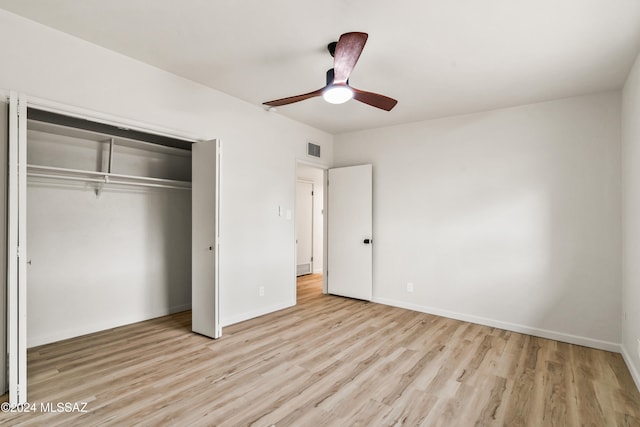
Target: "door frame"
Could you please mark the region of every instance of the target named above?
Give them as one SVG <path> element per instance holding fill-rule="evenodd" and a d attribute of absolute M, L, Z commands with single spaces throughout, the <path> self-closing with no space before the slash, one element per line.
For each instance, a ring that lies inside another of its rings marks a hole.
<path fill-rule="evenodd" d="M 323 212 L 326 212 L 327 200 L 327 182 L 329 165 L 324 163 L 318 163 L 298 158 L 295 160 L 294 169 L 293 189 L 294 195 L 294 200 L 293 204 L 294 208 L 294 219 L 296 214 L 295 210 L 296 202 L 295 188 L 296 182 L 300 180 L 298 177 L 298 166 L 305 166 L 320 170 L 323 172 L 322 184 L 323 194 Z M 323 261 L 322 272 L 323 278 L 322 291 L 324 295 L 328 293 L 326 274 L 327 270 L 327 221 L 327 215 L 323 213 L 322 218 L 323 229 L 322 232 L 322 247 Z M 295 242 L 296 232 L 296 226 L 294 220 L 294 229 L 293 240 L 294 246 L 292 263 L 293 267 L 293 283 L 294 295 L 297 295 L 296 256 Z M 315 190 L 315 182 L 314 184 L 314 192 Z"/>

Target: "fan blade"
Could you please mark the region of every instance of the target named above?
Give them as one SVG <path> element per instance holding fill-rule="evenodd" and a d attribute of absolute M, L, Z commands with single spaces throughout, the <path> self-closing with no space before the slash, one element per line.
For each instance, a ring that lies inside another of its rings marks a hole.
<path fill-rule="evenodd" d="M 394 108 L 397 103 L 397 100 L 386 96 L 371 92 L 364 91 L 351 87 L 354 93 L 353 99 L 361 102 L 381 109 L 387 111 L 389 111 Z"/>
<path fill-rule="evenodd" d="M 314 97 L 320 96 L 325 88 L 323 88 L 315 91 L 300 95 L 284 98 L 262 103 L 265 105 L 276 107 L 285 105 L 305 100 Z"/>
<path fill-rule="evenodd" d="M 368 36 L 366 33 L 358 32 L 350 32 L 340 36 L 335 49 L 334 58 L 334 84 L 338 84 L 347 83 L 348 78 L 357 62 L 367 40 Z"/>

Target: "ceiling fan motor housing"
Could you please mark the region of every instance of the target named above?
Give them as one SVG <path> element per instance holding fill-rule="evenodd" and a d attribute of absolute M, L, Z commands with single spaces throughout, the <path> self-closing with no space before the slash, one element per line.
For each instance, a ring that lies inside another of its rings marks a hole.
<path fill-rule="evenodd" d="M 332 84 L 334 80 L 334 69 L 332 68 L 326 71 L 326 85 L 328 86 L 332 85 Z M 348 79 L 346 82 L 347 86 L 349 82 L 349 80 Z"/>
<path fill-rule="evenodd" d="M 335 56 L 335 51 L 337 44 L 337 42 L 336 41 L 329 43 L 327 46 L 327 48 L 332 58 L 333 57 Z"/>

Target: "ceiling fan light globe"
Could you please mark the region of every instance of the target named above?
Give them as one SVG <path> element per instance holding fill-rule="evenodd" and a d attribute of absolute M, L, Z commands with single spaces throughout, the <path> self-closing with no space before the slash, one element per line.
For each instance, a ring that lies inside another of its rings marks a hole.
<path fill-rule="evenodd" d="M 350 87 L 346 86 L 331 86 L 326 89 L 323 93 L 323 97 L 326 102 L 333 104 L 342 104 L 348 101 L 353 98 L 353 91 Z"/>

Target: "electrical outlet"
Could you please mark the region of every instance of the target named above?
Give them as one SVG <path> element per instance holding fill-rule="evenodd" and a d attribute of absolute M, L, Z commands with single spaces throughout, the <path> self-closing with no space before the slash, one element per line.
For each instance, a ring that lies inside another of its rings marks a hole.
<path fill-rule="evenodd" d="M 407 285 L 407 292 L 412 293 L 414 292 L 414 284 L 412 282 L 408 282 Z"/>
<path fill-rule="evenodd" d="M 259 289 L 259 296 L 264 296 L 265 292 L 264 286 L 260 286 Z"/>

